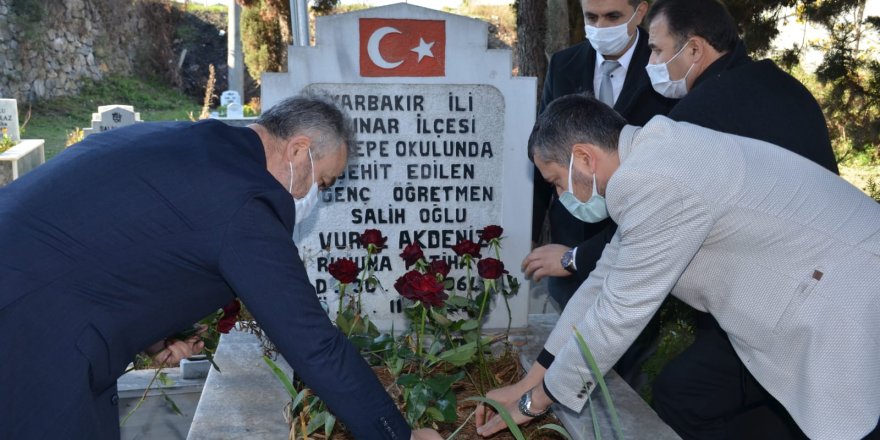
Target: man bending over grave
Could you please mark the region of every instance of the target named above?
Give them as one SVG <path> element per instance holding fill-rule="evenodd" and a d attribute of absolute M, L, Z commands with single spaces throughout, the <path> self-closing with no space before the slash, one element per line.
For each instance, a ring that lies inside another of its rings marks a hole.
<path fill-rule="evenodd" d="M 247 127 L 231 127 L 213 120 L 190 123 L 145 123 L 95 134 L 0 191 L 0 333 L 5 337 L 0 349 L 0 439 L 119 439 L 116 381 L 135 355 L 240 296 L 295 370 L 359 439 L 441 438 L 430 430 L 412 432 L 360 354 L 333 325 L 320 305 L 291 237 L 294 226 L 310 213 L 320 189 L 329 187 L 342 171 L 354 141 L 346 118 L 334 105 L 315 97 L 296 97 L 284 100 Z M 170 364 L 201 349 L 199 338 L 157 344 L 151 354 Z"/>
<path fill-rule="evenodd" d="M 574 215 L 610 216 L 619 226 L 593 272 L 575 293 L 546 342 L 542 354 L 522 382 L 494 392 L 520 424 L 545 412 L 553 400 L 576 412 L 582 411 L 597 383 L 580 350 L 574 329 L 582 334 L 603 375 L 635 339 L 669 293 L 698 310 L 712 313 L 756 383 L 741 385 L 755 394 L 743 396 L 743 405 L 758 399 L 777 399 L 808 438 L 834 440 L 877 438 L 880 403 L 880 244 L 880 205 L 832 172 L 795 153 L 763 141 L 727 134 L 657 115 L 643 127 L 631 126 L 608 106 L 590 97 L 571 95 L 555 100 L 541 116 L 529 141 L 529 151 L 545 179 L 554 184 L 559 195 L 573 200 Z M 480 407 L 476 419 L 479 434 L 487 436 L 505 427 L 503 420 Z M 716 434 L 685 438 L 716 439 Z"/>

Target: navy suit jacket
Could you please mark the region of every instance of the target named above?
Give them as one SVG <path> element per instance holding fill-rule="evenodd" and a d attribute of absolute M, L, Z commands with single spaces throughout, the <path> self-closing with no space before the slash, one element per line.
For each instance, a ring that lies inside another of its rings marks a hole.
<path fill-rule="evenodd" d="M 537 168 L 533 203 L 533 240 L 537 242 L 544 216 L 549 213 L 551 242 L 578 248 L 576 265 L 578 274 L 557 280 L 551 294 L 563 305 L 593 269 L 605 246 L 616 230 L 616 225 L 609 219 L 593 224 L 580 221 L 571 215 L 556 199 L 554 187 L 542 179 Z M 639 29 L 639 34 L 620 94 L 613 108 L 632 125 L 642 126 L 655 115 L 665 115 L 677 101 L 666 98 L 655 92 L 645 69 L 650 56 L 650 49 L 647 43 L 648 33 L 643 29 Z M 544 83 L 540 109 L 540 113 L 555 99 L 568 94 L 588 92 L 593 93 L 594 76 L 597 53 L 588 40 L 553 54 Z"/>
<path fill-rule="evenodd" d="M 217 120 L 194 123 L 143 123 L 91 136 L 0 191 L 0 353 L 0 439 L 74 438 L 108 439 L 119 438 L 116 380 L 136 354 L 156 342 L 183 329 L 239 296 L 296 371 L 359 439 L 410 439 L 410 429 L 355 347 L 335 328 L 320 305 L 291 237 L 294 224 L 294 204 L 291 196 L 268 172 L 262 143 L 254 130 L 227 126 Z"/>

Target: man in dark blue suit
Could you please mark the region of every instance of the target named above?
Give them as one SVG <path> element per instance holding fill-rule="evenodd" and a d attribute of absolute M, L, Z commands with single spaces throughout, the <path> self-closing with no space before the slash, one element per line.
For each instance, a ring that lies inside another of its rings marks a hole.
<path fill-rule="evenodd" d="M 280 102 L 249 127 L 231 127 L 215 120 L 192 123 L 143 123 L 91 136 L 0 191 L 0 359 L 0 439 L 114 439 L 119 437 L 116 380 L 136 354 L 240 296 L 291 365 L 359 439 L 410 439 L 411 430 L 358 352 L 333 325 L 319 303 L 291 237 L 294 226 L 316 201 L 318 189 L 329 187 L 344 168 L 353 137 L 346 118 L 336 107 L 319 98 L 297 97 Z M 184 342 L 185 352 L 200 348 L 194 339 Z"/>

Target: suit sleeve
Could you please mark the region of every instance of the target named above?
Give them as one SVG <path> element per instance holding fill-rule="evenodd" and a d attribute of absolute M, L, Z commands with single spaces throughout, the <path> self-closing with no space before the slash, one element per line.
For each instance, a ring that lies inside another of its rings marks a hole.
<path fill-rule="evenodd" d="M 222 276 L 244 302 L 293 368 L 351 431 L 357 438 L 409 440 L 410 429 L 386 392 L 364 360 L 343 334 L 334 327 L 320 304 L 287 228 L 269 201 L 257 198 L 249 201 L 239 212 L 228 228 L 219 260 Z"/>
<path fill-rule="evenodd" d="M 544 179 L 537 167 L 534 167 L 533 188 L 533 206 L 532 229 L 532 241 L 538 244 L 540 237 L 544 221 L 554 196 L 554 187 Z M 538 114 L 542 113 L 549 103 L 554 99 L 553 92 L 553 77 L 552 58 L 545 78 L 541 100 L 539 105 Z"/>
<path fill-rule="evenodd" d="M 608 206 L 615 219 L 620 221 L 618 230 L 593 272 L 566 308 L 544 348 L 557 357 L 545 375 L 545 386 L 561 404 L 579 413 L 596 383 L 576 343 L 573 328 L 577 329 L 585 339 L 602 373 L 606 373 L 633 342 L 660 306 L 703 243 L 713 223 L 706 203 L 693 192 L 679 184 L 661 177 L 630 172 L 620 172 L 613 177 L 608 189 Z"/>

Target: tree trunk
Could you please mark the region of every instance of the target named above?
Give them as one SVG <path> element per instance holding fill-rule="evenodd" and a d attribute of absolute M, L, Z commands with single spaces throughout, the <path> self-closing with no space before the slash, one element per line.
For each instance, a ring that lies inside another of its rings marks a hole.
<path fill-rule="evenodd" d="M 516 14 L 517 36 L 516 51 L 520 76 L 532 76 L 537 78 L 537 96 L 539 101 L 547 68 L 547 55 L 545 51 L 546 44 L 547 22 L 546 12 L 547 8 L 547 0 L 517 0 L 516 5 Z"/>

